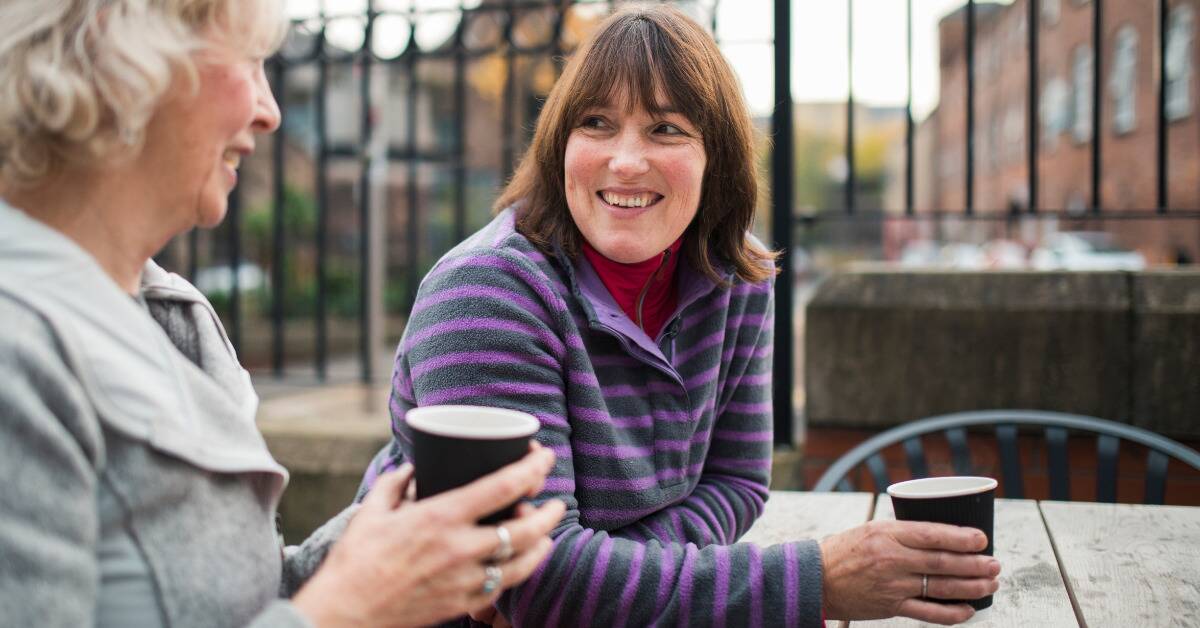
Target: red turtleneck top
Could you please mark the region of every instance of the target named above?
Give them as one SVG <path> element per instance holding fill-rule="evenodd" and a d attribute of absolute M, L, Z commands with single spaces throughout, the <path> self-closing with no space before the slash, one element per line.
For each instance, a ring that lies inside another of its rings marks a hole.
<path fill-rule="evenodd" d="M 612 261 L 596 250 L 584 239 L 582 249 L 584 254 L 613 298 L 630 319 L 640 326 L 651 339 L 656 339 L 662 328 L 677 306 L 677 291 L 674 277 L 682 244 L 682 235 L 664 251 L 644 261 L 628 264 Z"/>

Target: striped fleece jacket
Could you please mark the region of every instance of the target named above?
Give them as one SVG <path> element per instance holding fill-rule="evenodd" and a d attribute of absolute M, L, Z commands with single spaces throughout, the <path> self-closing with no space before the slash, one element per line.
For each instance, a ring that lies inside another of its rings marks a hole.
<path fill-rule="evenodd" d="M 808 626 L 820 624 L 822 563 L 816 542 L 802 541 L 765 548 L 737 541 L 761 513 L 767 498 L 772 446 L 770 389 L 773 317 L 772 283 L 747 284 L 730 275 L 731 287 L 718 286 L 681 261 L 678 270 L 679 307 L 653 341 L 621 311 L 583 255 L 572 264 L 561 255 L 546 257 L 515 229 L 511 209 L 443 257 L 424 279 L 397 354 L 390 407 L 395 442 L 369 468 L 364 484 L 412 453 L 410 435 L 403 418 L 411 407 L 442 404 L 490 405 L 527 411 L 541 420 L 538 440 L 557 454 L 557 463 L 536 502 L 555 497 L 567 503 L 566 516 L 553 533 L 555 549 L 531 578 L 503 595 L 498 606 L 515 626 L 600 625 Z"/>

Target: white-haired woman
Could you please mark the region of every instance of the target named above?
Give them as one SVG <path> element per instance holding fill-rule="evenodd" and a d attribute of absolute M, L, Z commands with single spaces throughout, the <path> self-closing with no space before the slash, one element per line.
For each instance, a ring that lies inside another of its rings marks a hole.
<path fill-rule="evenodd" d="M 0 11 L 0 247 L 0 478 L 0 606 L 5 624 L 50 626 L 413 625 L 435 623 L 490 604 L 500 590 L 526 578 L 550 547 L 546 534 L 564 512 L 561 503 L 522 508 L 504 530 L 474 525 L 478 517 L 540 489 L 553 457 L 536 446 L 525 459 L 461 490 L 415 504 L 402 499 L 409 474 L 405 469 L 386 474 L 358 510 L 345 512 L 299 547 L 283 548 L 274 531 L 274 510 L 287 473 L 272 459 L 253 423 L 257 399 L 209 303 L 185 281 L 160 269 L 150 259 L 173 235 L 221 222 L 241 158 L 254 150 L 255 136 L 275 130 L 281 117 L 263 74 L 263 59 L 281 39 L 280 8 L 271 0 L 3 0 Z"/>

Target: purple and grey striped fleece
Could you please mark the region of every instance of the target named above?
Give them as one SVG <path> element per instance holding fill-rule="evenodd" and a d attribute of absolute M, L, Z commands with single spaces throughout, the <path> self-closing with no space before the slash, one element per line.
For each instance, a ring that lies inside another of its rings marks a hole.
<path fill-rule="evenodd" d="M 367 481 L 412 451 L 404 412 L 418 405 L 459 404 L 507 407 L 533 413 L 542 423 L 537 439 L 557 454 L 557 463 L 537 501 L 557 497 L 567 504 L 567 514 L 554 532 L 553 553 L 526 583 L 504 593 L 499 605 L 515 626 L 654 625 L 707 626 L 820 625 L 822 559 L 816 542 L 803 541 L 765 548 L 736 542 L 760 514 L 767 498 L 772 446 L 771 421 L 772 282 L 749 284 L 731 277 L 731 287 L 717 285 L 681 262 L 678 272 L 679 306 L 656 340 L 648 338 L 620 309 L 582 255 L 573 264 L 561 255 L 546 257 L 514 229 L 511 209 L 442 258 L 424 279 L 397 354 L 391 400 L 394 444 L 367 472 Z"/>

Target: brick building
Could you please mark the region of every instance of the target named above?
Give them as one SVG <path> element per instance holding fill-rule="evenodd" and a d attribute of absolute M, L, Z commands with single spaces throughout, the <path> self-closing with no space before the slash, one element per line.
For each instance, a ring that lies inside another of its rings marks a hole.
<path fill-rule="evenodd" d="M 1107 0 L 1103 5 L 1103 44 L 1100 53 L 1100 129 L 1093 129 L 1093 2 L 1089 0 L 1040 0 L 1038 80 L 1039 177 L 1038 208 L 1082 214 L 1095 205 L 1105 210 L 1147 211 L 1148 220 L 1059 225 L 1063 228 L 1108 229 L 1124 245 L 1140 250 L 1152 262 L 1167 262 L 1184 249 L 1195 260 L 1200 252 L 1200 223 L 1149 219 L 1156 205 L 1158 42 L 1157 3 L 1144 0 Z M 976 5 L 974 207 L 978 213 L 1005 212 L 1029 207 L 1028 174 L 1028 0 L 1016 0 L 1009 4 Z M 939 21 L 941 104 L 923 124 L 917 141 L 932 142 L 930 167 L 918 172 L 917 211 L 960 211 L 965 204 L 966 12 L 963 7 Z M 1167 66 L 1168 208 L 1200 210 L 1200 82 L 1196 81 L 1197 49 L 1194 43 L 1200 0 L 1175 0 L 1167 4 Z M 1100 198 L 1091 198 L 1092 137 L 1099 136 L 1101 151 Z"/>

